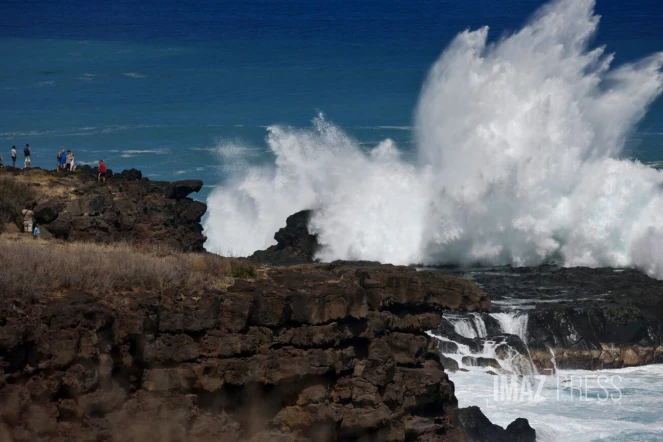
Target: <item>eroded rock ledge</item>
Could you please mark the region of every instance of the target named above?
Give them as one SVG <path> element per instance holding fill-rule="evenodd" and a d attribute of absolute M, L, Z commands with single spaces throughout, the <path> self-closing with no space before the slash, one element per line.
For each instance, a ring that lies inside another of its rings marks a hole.
<path fill-rule="evenodd" d="M 528 315 L 526 343 L 535 364 L 542 373 L 550 373 L 553 368 L 551 356 L 554 352 L 557 369 L 609 369 L 663 363 L 663 282 L 653 279 L 635 269 L 589 268 L 562 268 L 551 266 L 540 266 L 533 268 L 503 268 L 498 272 L 475 272 L 472 279 L 489 293 L 497 307 L 516 299 L 529 307 L 524 311 Z M 487 329 L 494 327 L 487 322 Z"/>
<path fill-rule="evenodd" d="M 205 204 L 191 199 L 189 195 L 200 190 L 203 184 L 201 180 L 186 180 L 173 182 L 153 181 L 143 177 L 139 170 L 132 169 L 116 174 L 109 171 L 106 185 L 97 184 L 95 167 L 82 166 L 74 173 L 49 171 L 36 168 L 24 170 L 9 168 L 9 172 L 14 179 L 29 186 L 35 192 L 34 203 L 35 220 L 42 228 L 42 237 L 79 241 L 144 243 L 168 245 L 176 250 L 202 252 L 205 239 L 200 222 L 207 208 Z M 22 230 L 22 217 L 16 216 L 15 225 Z M 31 200 L 23 204 L 33 204 Z"/>
<path fill-rule="evenodd" d="M 433 272 L 418 272 L 405 267 L 384 266 L 358 268 L 340 265 L 309 265 L 265 270 L 254 280 L 238 280 L 225 292 L 211 291 L 195 297 L 180 293 L 118 293 L 104 297 L 69 290 L 39 298 L 19 298 L 0 292 L 0 364 L 1 371 L 0 440 L 133 441 L 190 441 L 247 440 L 264 441 L 349 440 L 392 441 L 415 440 L 430 441 L 465 440 L 465 433 L 459 428 L 455 393 L 440 363 L 437 346 L 424 332 L 436 327 L 445 310 L 480 311 L 491 307 L 486 294 L 471 282 Z"/>

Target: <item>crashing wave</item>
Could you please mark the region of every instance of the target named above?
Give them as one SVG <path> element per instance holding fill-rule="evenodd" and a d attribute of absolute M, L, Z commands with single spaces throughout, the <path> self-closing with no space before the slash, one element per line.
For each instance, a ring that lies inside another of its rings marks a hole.
<path fill-rule="evenodd" d="M 626 138 L 663 88 L 663 52 L 634 63 L 611 68 L 612 55 L 588 45 L 599 24 L 592 0 L 560 0 L 543 7 L 523 29 L 493 44 L 487 43 L 488 27 L 459 34 L 432 67 L 421 94 L 416 117 L 418 160 L 406 162 L 392 140 L 386 140 L 369 151 L 321 115 L 314 120 L 312 130 L 270 126 L 266 143 L 276 158 L 273 167 L 246 167 L 225 185 L 218 188 L 208 198 L 209 214 L 204 226 L 209 250 L 245 255 L 274 243 L 272 236 L 288 215 L 303 209 L 316 209 L 309 228 L 319 235 L 321 259 L 371 260 L 401 264 L 469 263 L 535 265 L 554 257 L 569 266 L 635 266 L 663 279 L 663 174 L 638 162 L 620 159 Z"/>

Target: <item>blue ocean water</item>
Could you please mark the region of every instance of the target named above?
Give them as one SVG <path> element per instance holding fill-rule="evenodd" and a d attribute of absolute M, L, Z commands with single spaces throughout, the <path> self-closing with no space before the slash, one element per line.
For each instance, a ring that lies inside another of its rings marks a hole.
<path fill-rule="evenodd" d="M 164 180 L 200 178 L 206 183 L 198 198 L 206 200 L 211 190 L 254 165 L 273 164 L 275 157 L 265 141 L 268 125 L 279 124 L 306 129 L 320 111 L 368 150 L 389 137 L 407 157 L 414 147 L 414 114 L 425 77 L 443 49 L 461 30 L 490 26 L 490 40 L 494 42 L 520 28 L 544 1 L 477 0 L 470 2 L 443 0 L 364 0 L 355 2 L 334 0 L 162 1 L 4 1 L 0 1 L 0 154 L 7 160 L 11 146 L 32 145 L 34 166 L 55 168 L 55 153 L 63 147 L 74 150 L 78 163 L 94 163 L 102 157 L 111 169 L 140 168 L 149 178 Z M 604 45 L 615 54 L 614 66 L 663 50 L 663 2 L 655 0 L 598 0 L 596 10 L 602 19 L 595 45 Z M 586 435 L 563 434 L 571 440 L 654 440 L 661 427 L 647 424 L 634 435 L 612 427 L 601 433 L 596 427 L 598 409 L 560 407 L 552 400 L 544 408 L 524 409 L 480 402 L 488 416 L 503 424 L 522 415 L 551 428 L 570 415 L 576 428 L 590 427 Z M 649 163 L 663 162 L 663 101 L 659 98 L 629 137 L 624 155 Z M 613 407 L 610 419 L 636 423 L 643 415 L 638 403 L 661 413 L 660 389 L 650 389 L 626 403 L 624 412 Z M 457 394 L 462 404 L 474 404 L 490 385 L 477 393 L 475 378 L 457 377 Z M 661 373 L 658 366 L 628 378 L 639 389 Z M 397 235 L 390 232 L 367 244 L 386 243 Z M 623 201 L 606 199 L 608 208 L 624 206 Z M 356 210 L 366 211 L 369 201 L 361 201 Z M 399 232 L 404 226 L 395 221 L 392 232 Z M 271 240 L 273 226 L 263 229 Z M 378 216 L 368 222 L 383 222 L 386 217 Z M 562 429 L 545 440 L 556 440 Z M 409 202 L 408 194 L 398 202 Z M 349 236 L 344 229 L 337 236 Z"/>
<path fill-rule="evenodd" d="M 7 158 L 12 145 L 32 144 L 34 166 L 54 168 L 57 149 L 73 149 L 79 162 L 92 163 L 103 157 L 112 170 L 137 167 L 152 179 L 202 178 L 206 186 L 200 198 L 248 161 L 257 164 L 274 161 L 265 144 L 266 126 L 276 123 L 307 128 L 319 110 L 367 147 L 391 137 L 406 152 L 412 145 L 413 114 L 425 74 L 447 44 L 461 30 L 489 25 L 493 41 L 519 28 L 543 1 L 527 0 L 515 2 L 482 0 L 470 2 L 416 0 L 407 2 L 397 0 L 349 2 L 331 0 L 291 1 L 206 1 L 191 3 L 177 1 L 1 1 L 0 54 L 3 62 L 0 71 L 0 154 Z M 663 48 L 663 3 L 652 0 L 626 2 L 601 0 L 596 8 L 602 19 L 597 45 L 603 44 L 616 53 L 616 64 L 636 59 Z M 657 101 L 629 141 L 626 154 L 648 162 L 663 161 L 663 102 Z M 242 162 L 232 161 L 241 145 Z"/>

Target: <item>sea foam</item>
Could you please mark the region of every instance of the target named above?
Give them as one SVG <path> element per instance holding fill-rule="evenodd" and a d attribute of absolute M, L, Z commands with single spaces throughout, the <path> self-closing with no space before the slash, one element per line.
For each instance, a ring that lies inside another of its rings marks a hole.
<path fill-rule="evenodd" d="M 635 266 L 663 279 L 663 173 L 637 162 L 620 159 L 625 139 L 663 88 L 663 52 L 637 62 L 611 68 L 612 55 L 588 45 L 599 24 L 592 0 L 559 0 L 543 7 L 520 31 L 489 45 L 487 28 L 459 33 L 433 66 L 422 89 L 415 120 L 418 159 L 406 162 L 392 140 L 385 140 L 366 152 L 357 141 L 319 115 L 309 130 L 270 125 L 266 143 L 276 158 L 273 167 L 245 167 L 224 185 L 214 190 L 208 198 L 209 214 L 204 226 L 209 250 L 245 255 L 274 243 L 273 236 L 287 216 L 303 209 L 316 209 L 309 227 L 322 244 L 319 259 L 361 259 L 402 264 L 466 263 L 535 265 L 554 258 L 569 266 Z"/>

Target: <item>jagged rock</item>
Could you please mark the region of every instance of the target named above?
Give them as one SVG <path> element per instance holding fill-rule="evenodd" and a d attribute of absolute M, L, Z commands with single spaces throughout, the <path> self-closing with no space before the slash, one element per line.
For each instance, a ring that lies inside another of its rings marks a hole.
<path fill-rule="evenodd" d="M 641 359 L 637 352 L 633 349 L 629 348 L 624 351 L 624 352 L 622 360 L 625 367 L 632 366 L 636 366 L 641 364 Z"/>
<path fill-rule="evenodd" d="M 140 180 L 142 177 L 142 173 L 141 171 L 134 168 L 130 168 L 132 169 L 124 170 L 118 174 L 115 175 L 114 178 L 118 178 L 124 180 L 131 181 L 136 180 Z"/>
<path fill-rule="evenodd" d="M 467 366 L 486 367 L 484 368 L 491 367 L 497 369 L 502 368 L 498 361 L 493 358 L 478 357 L 466 356 L 462 357 L 462 363 Z"/>
<path fill-rule="evenodd" d="M 51 199 L 37 205 L 33 210 L 35 220 L 39 223 L 49 223 L 56 219 L 60 211 L 60 201 L 56 199 Z"/>
<path fill-rule="evenodd" d="M 200 191 L 204 183 L 200 180 L 183 180 L 170 183 L 167 187 L 165 193 L 165 197 L 167 198 L 179 200 L 185 198 L 192 193 Z"/>
<path fill-rule="evenodd" d="M 93 167 L 89 165 L 80 165 L 76 167 L 77 176 L 83 181 L 93 180 L 96 181 L 98 177 L 99 172 L 97 167 Z M 106 176 L 107 180 L 113 177 L 113 171 L 107 167 Z"/>
<path fill-rule="evenodd" d="M 113 196 L 107 188 L 94 189 L 91 194 L 86 195 L 79 203 L 81 207 L 83 214 L 87 216 L 97 216 L 113 208 Z"/>
<path fill-rule="evenodd" d="M 309 234 L 308 225 L 312 212 L 308 210 L 304 210 L 288 217 L 286 221 L 286 226 L 275 233 L 274 238 L 277 242 L 277 245 L 272 246 L 265 250 L 256 252 L 248 258 L 254 262 L 272 265 L 289 265 L 313 262 L 314 256 L 318 247 L 317 236 Z"/>
<path fill-rule="evenodd" d="M 74 217 L 82 216 L 84 214 L 83 213 L 79 200 L 70 200 L 66 205 L 64 210 L 68 212 Z"/>
<path fill-rule="evenodd" d="M 440 355 L 440 361 L 446 371 L 453 372 L 458 371 L 459 367 L 459 365 L 457 361 L 451 358 L 447 357 L 443 355 Z"/>
<path fill-rule="evenodd" d="M 425 332 L 439 322 L 441 313 L 449 309 L 481 310 L 487 295 L 471 282 L 397 266 L 363 267 L 318 264 L 268 269 L 256 280 L 238 280 L 225 292 L 210 291 L 194 296 L 173 290 L 160 295 L 145 293 L 118 293 L 102 296 L 65 289 L 56 296 L 20 296 L 5 293 L 0 299 L 0 366 L 10 383 L 0 384 L 0 415 L 8 438 L 87 440 L 114 438 L 118 440 L 273 440 L 328 441 L 367 438 L 371 440 L 463 440 L 464 434 L 455 424 L 457 403 L 450 383 L 436 353 L 436 344 Z"/>
<path fill-rule="evenodd" d="M 509 425 L 507 430 L 497 425 L 491 423 L 478 407 L 472 406 L 473 407 L 462 408 L 458 410 L 458 419 L 462 427 L 466 432 L 468 442 L 535 442 L 536 438 L 535 430 L 530 427 L 528 421 L 522 418 L 517 419 Z"/>
<path fill-rule="evenodd" d="M 497 272 L 473 272 L 472 277 L 482 288 L 491 294 L 491 299 L 501 301 L 521 297 L 529 300 L 533 307 L 525 311 L 528 315 L 526 343 L 535 365 L 542 372 L 551 373 L 553 369 L 551 350 L 554 354 L 559 369 L 606 369 L 655 363 L 660 360 L 655 350 L 663 345 L 663 299 L 661 295 L 661 282 L 633 269 L 589 268 L 561 268 L 547 265 L 533 268 L 505 268 Z M 490 324 L 491 316 L 483 315 L 488 335 L 492 336 L 501 332 Z M 441 331 L 455 341 L 472 346 L 471 342 L 458 337 L 447 327 Z M 512 341 L 502 349 L 518 347 L 518 342 Z M 518 348 L 519 353 L 527 352 L 525 348 Z"/>
<path fill-rule="evenodd" d="M 506 427 L 506 431 L 509 436 L 513 442 L 536 442 L 536 432 L 529 424 L 527 419 L 522 418 L 518 418 Z"/>
<path fill-rule="evenodd" d="M 52 235 L 57 238 L 64 239 L 68 239 L 72 234 L 72 219 L 71 215 L 67 212 L 61 212 L 55 220 L 44 226 L 47 231 Z"/>
<path fill-rule="evenodd" d="M 98 183 L 96 169 L 83 165 L 74 174 L 64 174 L 35 169 L 13 171 L 15 175 L 22 174 L 29 184 L 30 176 L 35 175 L 39 181 L 48 180 L 49 189 L 42 192 L 49 199 L 36 208 L 36 222 L 44 225 L 42 237 L 48 239 L 50 235 L 63 239 L 74 239 L 78 241 L 146 243 L 156 243 L 168 245 L 176 250 L 201 252 L 206 239 L 200 222 L 206 210 L 206 204 L 183 197 L 202 186 L 202 182 L 194 180 L 174 183 L 149 181 L 140 177 L 140 171 L 133 169 L 115 175 L 105 185 Z M 175 199 L 166 198 L 167 189 Z M 52 199 L 51 194 L 59 194 L 63 195 Z M 51 188 L 57 190 L 62 192 L 50 192 Z"/>

